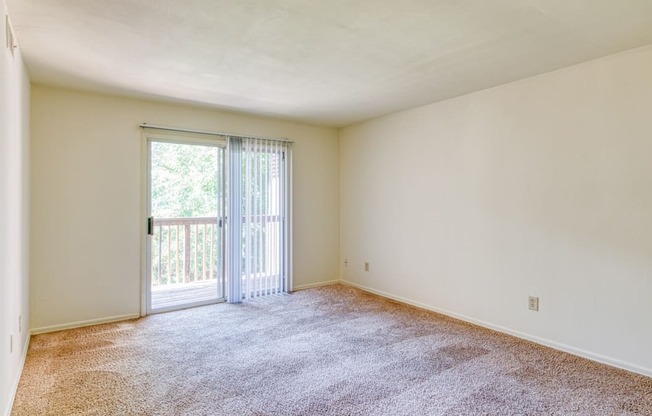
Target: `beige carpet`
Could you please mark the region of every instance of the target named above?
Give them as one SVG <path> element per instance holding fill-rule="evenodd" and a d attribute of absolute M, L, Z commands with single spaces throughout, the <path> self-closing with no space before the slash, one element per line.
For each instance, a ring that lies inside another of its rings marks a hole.
<path fill-rule="evenodd" d="M 33 336 L 12 415 L 29 415 L 652 415 L 652 380 L 408 306 L 396 303 L 339 284 L 237 305 L 222 304 L 153 316 L 143 319 Z"/>

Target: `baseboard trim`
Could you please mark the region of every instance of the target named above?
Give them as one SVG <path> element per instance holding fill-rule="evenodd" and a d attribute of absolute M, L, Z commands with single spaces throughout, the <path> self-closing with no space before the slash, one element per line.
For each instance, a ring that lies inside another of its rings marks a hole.
<path fill-rule="evenodd" d="M 409 299 L 348 281 L 341 280 L 340 283 L 351 286 L 376 295 L 428 310 L 479 326 L 523 339 L 580 357 L 649 377 L 652 377 L 652 369 L 643 367 L 616 359 L 550 340 L 512 329 L 470 317 Z"/>
<path fill-rule="evenodd" d="M 297 286 L 293 288 L 293 291 L 297 291 L 318 287 L 325 286 L 342 283 L 342 281 L 340 280 L 333 280 L 329 281 L 321 282 L 309 284 Z"/>
<path fill-rule="evenodd" d="M 36 328 L 31 330 L 31 334 L 34 335 L 82 327 L 115 322 L 139 318 L 141 317 L 140 313 L 135 313 L 133 314 L 121 315 L 94 319 L 55 325 Z"/>
<path fill-rule="evenodd" d="M 19 384 L 26 360 L 27 354 L 29 347 L 31 337 L 32 336 L 28 335 L 22 352 L 22 356 L 20 364 L 12 386 L 11 394 L 7 404 L 7 408 L 3 414 L 10 416 L 12 411 L 13 406 L 17 392 Z"/>

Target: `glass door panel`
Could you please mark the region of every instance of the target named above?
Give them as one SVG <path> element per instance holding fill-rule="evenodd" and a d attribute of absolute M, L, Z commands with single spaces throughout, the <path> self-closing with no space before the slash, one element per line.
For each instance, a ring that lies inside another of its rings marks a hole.
<path fill-rule="evenodd" d="M 224 147 L 217 145 L 169 142 L 150 140 L 149 145 L 149 199 L 150 215 L 148 227 L 150 236 L 149 254 L 149 283 L 148 312 L 159 312 L 218 302 L 224 299 L 224 204 L 225 192 L 224 169 Z"/>

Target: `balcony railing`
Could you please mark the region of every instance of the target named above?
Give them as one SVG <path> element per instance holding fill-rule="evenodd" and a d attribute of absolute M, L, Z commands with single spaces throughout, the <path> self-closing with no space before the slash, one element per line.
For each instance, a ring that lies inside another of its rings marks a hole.
<path fill-rule="evenodd" d="M 170 285 L 190 287 L 189 283 L 212 281 L 218 283 L 223 283 L 224 243 L 217 217 L 202 217 L 198 218 L 154 218 L 151 255 L 151 287 L 163 290 Z M 243 224 L 247 224 L 245 230 L 252 245 L 247 249 L 244 240 L 242 247 L 246 254 L 243 259 L 242 270 L 244 283 L 246 273 L 251 277 L 249 285 L 243 284 L 243 290 L 257 290 L 263 292 L 275 292 L 280 290 L 282 267 L 280 255 L 281 246 L 279 240 L 282 230 L 282 217 L 278 215 L 268 215 L 262 214 L 242 218 Z"/>
<path fill-rule="evenodd" d="M 223 255 L 221 256 L 223 242 L 218 228 L 217 217 L 203 217 L 199 218 L 154 218 L 153 226 L 151 275 L 152 286 L 167 285 L 213 280 L 221 278 L 222 262 Z"/>

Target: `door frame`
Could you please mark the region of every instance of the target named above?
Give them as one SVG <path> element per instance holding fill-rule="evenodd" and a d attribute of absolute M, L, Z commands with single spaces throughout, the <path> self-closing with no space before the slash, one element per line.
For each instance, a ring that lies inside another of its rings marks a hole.
<path fill-rule="evenodd" d="M 141 317 L 152 314 L 223 302 L 226 300 L 226 253 L 225 249 L 228 245 L 227 240 L 228 236 L 225 231 L 227 222 L 223 220 L 220 233 L 223 242 L 220 255 L 223 256 L 222 267 L 222 297 L 214 300 L 189 303 L 179 307 L 159 308 L 152 312 L 151 305 L 151 244 L 152 240 L 148 232 L 148 222 L 151 212 L 151 142 L 160 142 L 187 145 L 197 145 L 217 147 L 223 148 L 222 179 L 222 189 L 226 192 L 228 168 L 228 157 L 227 153 L 228 141 L 227 136 L 200 133 L 172 131 L 153 128 L 142 128 L 141 135 L 141 218 L 140 224 L 141 246 L 141 282 L 140 313 Z M 222 203 L 222 213 L 226 218 L 226 195 L 225 194 Z"/>

